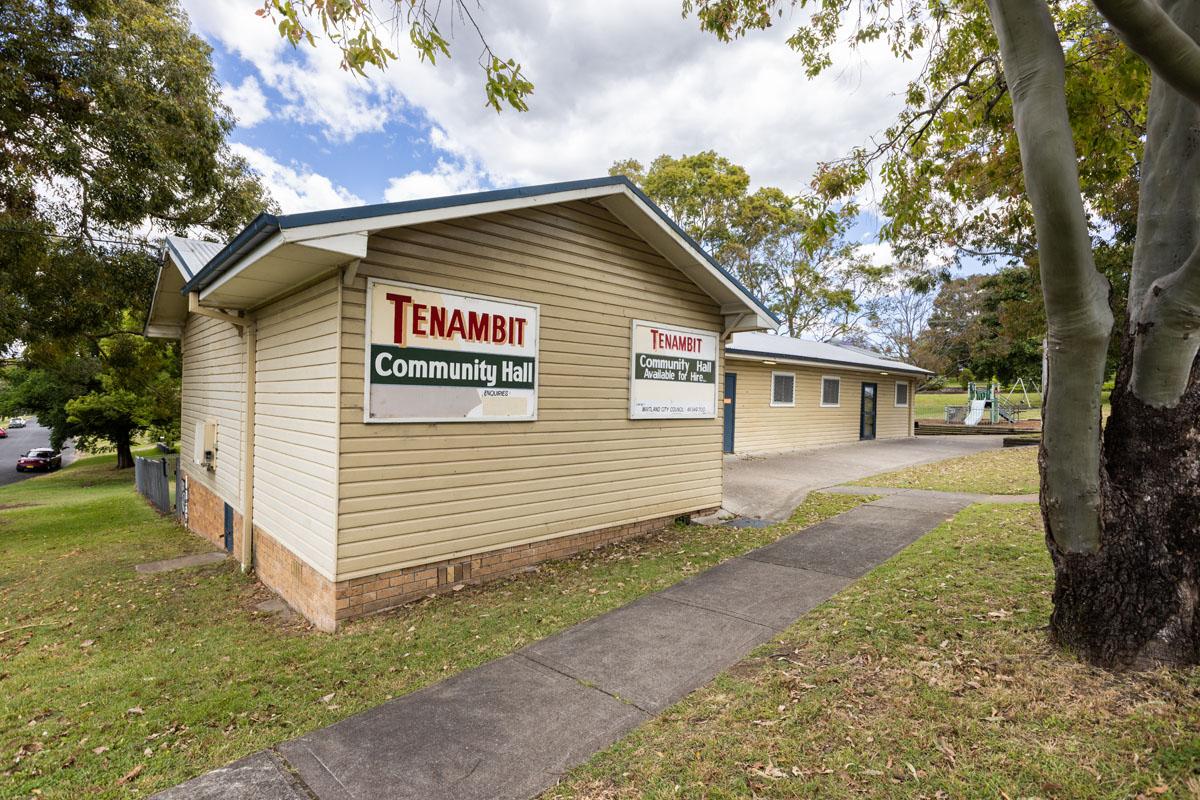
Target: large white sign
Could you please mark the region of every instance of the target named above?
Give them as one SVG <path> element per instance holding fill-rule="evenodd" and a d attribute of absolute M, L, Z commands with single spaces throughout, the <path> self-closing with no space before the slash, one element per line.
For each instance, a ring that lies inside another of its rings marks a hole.
<path fill-rule="evenodd" d="M 368 280 L 364 415 L 366 422 L 523 421 L 537 418 L 538 305 L 447 291 L 430 287 L 374 279 Z"/>
<path fill-rule="evenodd" d="M 635 320 L 632 326 L 632 355 L 630 393 L 630 419 L 668 418 L 715 418 L 717 410 L 717 388 L 716 381 L 718 338 L 717 333 L 651 322 Z"/>

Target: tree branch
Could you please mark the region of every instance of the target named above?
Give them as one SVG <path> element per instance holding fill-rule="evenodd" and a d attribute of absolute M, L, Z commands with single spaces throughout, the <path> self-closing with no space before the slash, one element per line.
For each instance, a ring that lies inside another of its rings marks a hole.
<path fill-rule="evenodd" d="M 1120 34 L 1130 48 L 1145 60 L 1154 72 L 1194 103 L 1200 104 L 1200 45 L 1187 33 L 1158 5 L 1148 0 L 1094 0 L 1094 4 Z"/>
<path fill-rule="evenodd" d="M 1136 319 L 1133 367 L 1130 384 L 1135 395 L 1146 404 L 1156 407 L 1174 407 L 1187 389 L 1196 355 L 1200 350 L 1200 244 L 1179 269 L 1154 283 L 1144 300 Z"/>
<path fill-rule="evenodd" d="M 1045 0 L 987 0 L 1000 46 L 1006 79 L 1012 99 L 1027 195 L 1033 209 L 1048 326 L 1047 351 L 1049 378 L 1044 397 L 1043 450 L 1053 456 L 1044 460 L 1043 505 L 1049 535 L 1062 552 L 1092 552 L 1099 547 L 1100 519 L 1100 457 L 1101 435 L 1100 392 L 1104 377 L 1106 353 L 1112 325 L 1107 282 L 1095 269 L 1065 94 L 1065 63 L 1062 47 Z"/>
<path fill-rule="evenodd" d="M 1156 408 L 1174 407 L 1186 389 L 1200 341 L 1196 333 L 1197 315 L 1200 311 L 1200 195 L 1200 155 L 1196 147 L 1196 131 L 1200 124 L 1200 107 L 1163 78 L 1154 75 L 1149 99 L 1146 140 L 1141 173 L 1136 242 L 1131 272 L 1128 308 L 1134 350 L 1129 389 L 1144 403 Z M 1177 28 L 1189 37 L 1200 29 L 1200 6 L 1193 0 L 1166 0 L 1164 10 Z"/>

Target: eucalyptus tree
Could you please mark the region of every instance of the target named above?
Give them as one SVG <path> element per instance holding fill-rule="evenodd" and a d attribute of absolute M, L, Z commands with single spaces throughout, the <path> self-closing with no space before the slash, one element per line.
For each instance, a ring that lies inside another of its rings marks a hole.
<path fill-rule="evenodd" d="M 157 239 L 164 232 L 232 236 L 269 202 L 258 178 L 227 144 L 235 121 L 221 102 L 207 44 L 192 32 L 177 0 L 6 0 L 0 4 L 0 352 L 21 352 L 20 373 L 0 400 L 36 414 L 54 429 L 54 439 L 91 434 L 120 446 L 127 431 L 162 421 L 160 397 L 170 396 L 170 388 L 129 377 L 130 352 L 138 352 L 141 363 L 160 363 L 169 382 L 179 377 L 172 344 L 141 341 L 140 317 L 149 301 L 157 269 Z M 69 401 L 88 399 L 70 414 Z"/>
<path fill-rule="evenodd" d="M 1056 578 L 1051 629 L 1057 640 L 1095 663 L 1113 666 L 1200 662 L 1200 387 L 1195 366 L 1200 337 L 1200 157 L 1195 138 L 1200 122 L 1200 5 L 1188 0 L 1097 0 L 1101 24 L 1090 29 L 1097 40 L 1114 39 L 1114 30 L 1151 69 L 1144 151 L 1138 167 L 1137 223 L 1127 302 L 1120 312 L 1127 317 L 1110 420 L 1103 424 L 1100 398 L 1114 319 L 1109 303 L 1110 283 L 1095 266 L 1093 227 L 1097 209 L 1084 202 L 1085 189 L 1101 190 L 1106 180 L 1080 174 L 1112 168 L 1079 161 L 1068 101 L 1067 60 L 1062 30 L 1095 15 L 1089 8 L 1043 0 L 987 0 L 992 32 L 981 29 L 977 3 L 881 2 L 864 9 L 850 0 L 800 1 L 813 10 L 791 41 L 814 71 L 830 63 L 829 48 L 853 13 L 856 42 L 887 36 L 895 52 L 909 54 L 967 36 L 978 41 L 978 57 L 954 85 L 966 85 L 997 53 L 1000 70 L 989 77 L 990 107 L 1010 107 L 1025 191 L 1012 212 L 1031 218 L 1047 322 L 1047 387 L 1044 395 L 1041 505 Z M 769 24 L 783 3 L 772 0 L 722 0 L 694 6 L 703 26 L 725 38 Z M 935 99 L 922 119 L 935 118 L 950 91 Z M 1117 87 L 1116 95 L 1140 91 L 1136 79 Z M 1113 200 L 1123 194 L 1114 183 Z"/>
<path fill-rule="evenodd" d="M 823 181 L 853 187 L 873 167 L 886 188 L 887 233 L 899 250 L 923 256 L 948 246 L 954 255 L 1004 256 L 1039 268 L 1047 326 L 1048 380 L 1044 391 L 1041 506 L 1056 578 L 1051 629 L 1055 639 L 1094 663 L 1116 667 L 1200 662 L 1200 384 L 1195 363 L 1200 340 L 1200 64 L 1200 3 L 1187 0 L 960 0 L 684 0 L 684 12 L 696 15 L 702 27 L 727 41 L 783 21 L 788 8 L 800 8 L 798 27 L 788 41 L 811 76 L 831 66 L 836 45 L 885 41 L 895 56 L 925 65 L 904 96 L 906 106 L 884 136 L 823 170 Z M 1121 243 L 1131 244 L 1126 298 L 1113 312 L 1110 282 L 1096 266 L 1098 249 Z M 1115 323 L 1121 342 L 1111 416 L 1103 423 L 1100 398 Z M 396 0 L 404 8 L 419 0 Z"/>
<path fill-rule="evenodd" d="M 751 177 L 743 167 L 712 151 L 677 157 L 661 154 L 646 168 L 634 158 L 613 163 L 609 173 L 628 177 L 771 308 L 782 321 L 783 333 L 825 341 L 855 334 L 863 336 L 880 320 L 892 267 L 872 263 L 848 233 L 860 210 L 851 198 L 828 194 L 818 181 L 809 191 L 793 196 L 774 186 L 749 191 Z"/>

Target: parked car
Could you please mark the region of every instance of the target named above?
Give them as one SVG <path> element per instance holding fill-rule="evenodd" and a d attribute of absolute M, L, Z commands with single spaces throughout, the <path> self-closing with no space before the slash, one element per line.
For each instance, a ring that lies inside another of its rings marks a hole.
<path fill-rule="evenodd" d="M 8 436 L 7 432 L 4 428 L 0 428 L 0 439 L 5 438 Z"/>
<path fill-rule="evenodd" d="M 22 417 L 12 417 L 9 422 L 9 428 L 25 428 L 28 422 Z"/>
<path fill-rule="evenodd" d="M 32 449 L 18 458 L 16 468 L 18 472 L 46 471 L 47 472 L 60 469 L 62 465 L 61 454 L 53 449 L 45 448 Z"/>

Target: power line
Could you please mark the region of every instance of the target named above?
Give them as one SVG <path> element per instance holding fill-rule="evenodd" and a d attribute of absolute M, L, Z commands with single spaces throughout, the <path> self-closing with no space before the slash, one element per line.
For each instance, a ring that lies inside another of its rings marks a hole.
<path fill-rule="evenodd" d="M 0 233 L 21 234 L 68 240 L 88 241 L 94 243 L 131 245 L 155 249 L 155 245 L 145 241 L 86 237 L 81 234 L 60 234 L 17 228 L 0 227 Z"/>

